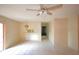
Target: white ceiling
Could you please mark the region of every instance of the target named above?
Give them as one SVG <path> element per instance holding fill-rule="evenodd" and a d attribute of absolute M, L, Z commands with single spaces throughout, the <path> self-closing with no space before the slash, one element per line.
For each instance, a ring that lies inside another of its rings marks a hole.
<path fill-rule="evenodd" d="M 53 16 L 46 15 L 36 16 L 38 12 L 36 11 L 26 11 L 27 7 L 29 9 L 40 9 L 40 4 L 13 4 L 15 5 L 11 4 L 3 4 L 5 5 L 0 5 L 0 15 L 7 17 L 11 19 L 13 19 L 19 21 L 36 21 L 41 20 L 39 21 L 44 20 L 52 17 Z M 51 4 L 49 5 L 43 5 L 46 7 L 50 7 L 56 5 L 54 4 L 55 5 Z M 48 21 L 49 20 L 47 20 L 47 21 Z"/>
<path fill-rule="evenodd" d="M 36 16 L 38 12 L 34 11 L 26 11 L 27 7 L 29 9 L 40 9 L 40 4 L 2 4 L 4 5 L 0 5 L 0 15 L 3 16 L 7 17 L 14 20 L 21 21 L 44 21 L 42 20 L 46 21 L 44 20 L 48 21 L 52 19 L 53 17 L 53 15 L 49 16 L 51 15 L 44 15 Z M 47 4 L 43 5 L 46 7 L 50 7 L 55 5 L 57 4 L 49 4 L 45 5 Z M 52 12 L 54 13 L 53 10 Z M 61 9 L 63 9 L 62 7 Z M 59 10 L 58 8 L 57 10 Z M 60 15 L 59 13 L 58 15 Z"/>

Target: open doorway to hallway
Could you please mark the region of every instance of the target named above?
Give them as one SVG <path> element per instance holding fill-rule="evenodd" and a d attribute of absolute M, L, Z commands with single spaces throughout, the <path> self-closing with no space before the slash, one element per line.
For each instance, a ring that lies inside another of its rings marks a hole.
<path fill-rule="evenodd" d="M 43 22 L 41 25 L 41 33 L 42 41 L 48 41 L 49 39 L 49 34 L 48 36 L 49 32 L 49 23 L 47 22 Z"/>
<path fill-rule="evenodd" d="M 4 50 L 3 49 L 3 25 L 4 24 L 0 23 L 0 51 Z"/>

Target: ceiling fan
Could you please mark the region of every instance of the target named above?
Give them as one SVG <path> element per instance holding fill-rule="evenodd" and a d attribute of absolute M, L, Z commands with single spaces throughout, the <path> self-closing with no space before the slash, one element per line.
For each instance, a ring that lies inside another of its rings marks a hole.
<path fill-rule="evenodd" d="M 35 9 L 25 9 L 28 11 L 38 11 L 37 16 L 38 16 L 45 13 L 49 15 L 52 15 L 52 12 L 49 11 L 55 10 L 62 7 L 63 5 L 62 4 L 58 4 L 54 6 L 50 7 L 46 7 L 42 4 L 40 4 L 40 9 L 39 10 Z"/>

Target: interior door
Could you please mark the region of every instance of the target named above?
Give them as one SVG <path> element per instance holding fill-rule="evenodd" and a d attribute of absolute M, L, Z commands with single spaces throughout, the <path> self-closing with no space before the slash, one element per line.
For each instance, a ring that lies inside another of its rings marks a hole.
<path fill-rule="evenodd" d="M 68 23 L 67 19 L 62 18 L 60 19 L 55 19 L 54 26 L 54 39 L 55 43 L 53 44 L 55 44 L 55 48 L 67 48 L 68 42 L 68 34 L 67 27 L 68 29 L 67 25 Z"/>
<path fill-rule="evenodd" d="M 4 50 L 3 49 L 3 25 L 4 24 L 0 23 L 0 51 Z"/>

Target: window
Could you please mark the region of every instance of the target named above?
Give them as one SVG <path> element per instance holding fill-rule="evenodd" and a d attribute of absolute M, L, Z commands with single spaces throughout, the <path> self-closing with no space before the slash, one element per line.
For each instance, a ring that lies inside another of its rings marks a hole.
<path fill-rule="evenodd" d="M 3 49 L 3 25 L 4 24 L 0 23 L 0 51 L 4 50 Z"/>

